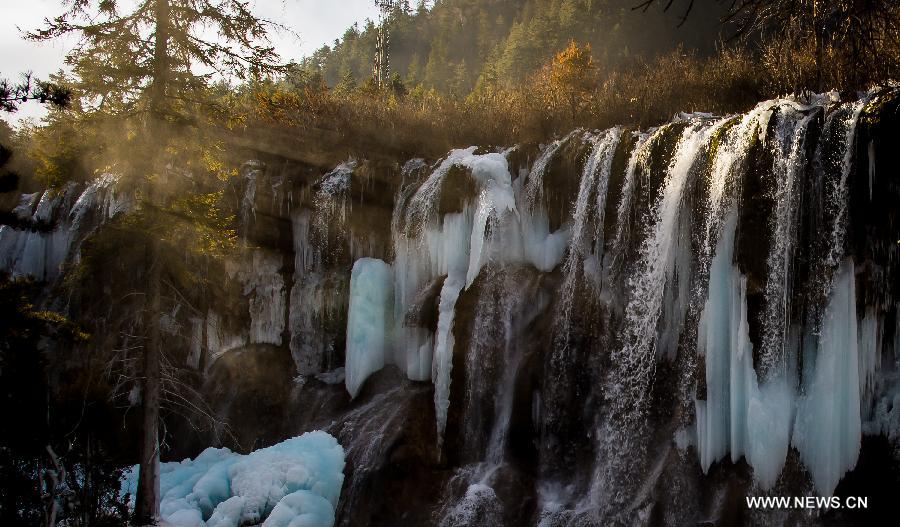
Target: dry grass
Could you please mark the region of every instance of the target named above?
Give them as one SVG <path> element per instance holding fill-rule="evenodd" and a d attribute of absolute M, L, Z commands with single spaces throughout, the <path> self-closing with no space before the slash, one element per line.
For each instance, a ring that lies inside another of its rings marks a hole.
<path fill-rule="evenodd" d="M 336 159 L 349 154 L 406 157 L 443 155 L 449 148 L 471 145 L 507 145 L 531 141 L 543 141 L 577 127 L 604 128 L 618 124 L 645 127 L 661 124 L 680 111 L 736 112 L 747 109 L 769 93 L 764 79 L 758 73 L 761 65 L 746 54 L 735 51 L 724 51 L 711 60 L 680 52 L 669 54 L 650 62 L 639 62 L 624 70 L 608 71 L 591 71 L 586 84 L 573 91 L 555 81 L 551 64 L 515 87 L 480 86 L 464 100 L 454 99 L 419 87 L 404 95 L 367 89 L 346 90 L 308 87 L 302 90 L 290 90 L 276 84 L 259 85 L 236 108 L 236 128 L 251 131 L 265 126 L 295 137 L 309 147 L 334 151 Z"/>

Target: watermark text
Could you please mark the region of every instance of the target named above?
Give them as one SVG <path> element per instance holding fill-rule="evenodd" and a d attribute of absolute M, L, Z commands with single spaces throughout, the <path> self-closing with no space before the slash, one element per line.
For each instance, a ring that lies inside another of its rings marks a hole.
<path fill-rule="evenodd" d="M 753 509 L 868 509 L 868 497 L 841 497 L 833 496 L 829 497 L 809 496 L 802 497 L 772 496 L 747 496 L 746 501 L 747 507 Z"/>

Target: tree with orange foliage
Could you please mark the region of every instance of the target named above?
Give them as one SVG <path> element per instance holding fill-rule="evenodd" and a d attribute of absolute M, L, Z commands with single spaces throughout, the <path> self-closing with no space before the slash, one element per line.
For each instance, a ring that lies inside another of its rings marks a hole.
<path fill-rule="evenodd" d="M 597 70 L 592 57 L 590 44 L 579 46 L 573 39 L 566 48 L 555 56 L 549 67 L 549 86 L 554 97 L 559 100 L 563 101 L 567 108 L 570 118 L 575 121 L 579 111 L 583 110 L 590 101 L 597 83 Z"/>

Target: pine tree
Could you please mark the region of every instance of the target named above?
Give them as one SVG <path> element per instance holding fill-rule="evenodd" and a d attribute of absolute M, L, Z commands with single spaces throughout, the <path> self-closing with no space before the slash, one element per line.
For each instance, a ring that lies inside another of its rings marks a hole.
<path fill-rule="evenodd" d="M 452 76 L 449 82 L 449 92 L 451 96 L 458 98 L 463 98 L 469 93 L 469 75 L 465 59 L 451 67 Z"/>
<path fill-rule="evenodd" d="M 162 211 L 172 200 L 159 183 L 166 180 L 178 151 L 186 143 L 173 140 L 178 131 L 181 137 L 190 136 L 197 108 L 205 104 L 207 82 L 216 73 L 226 78 L 246 79 L 281 70 L 275 50 L 264 42 L 274 23 L 254 17 L 246 0 L 142 0 L 122 5 L 115 0 L 75 0 L 64 2 L 66 9 L 62 15 L 45 21 L 45 27 L 30 34 L 31 39 L 42 41 L 68 35 L 77 35 L 82 43 L 66 57 L 76 77 L 75 91 L 85 105 L 111 114 L 132 125 L 132 131 L 137 138 L 133 155 L 121 158 L 117 168 L 142 196 L 141 207 L 146 211 Z M 160 238 L 148 236 L 145 248 L 147 325 L 144 349 L 142 402 L 143 418 L 139 482 L 134 521 L 138 525 L 154 524 L 159 515 L 159 427 L 162 379 L 160 365 L 163 355 L 159 322 L 164 264 Z M 197 74 L 198 69 L 208 73 Z"/>
<path fill-rule="evenodd" d="M 0 78 L 0 111 L 7 112 L 14 112 L 18 110 L 19 104 L 27 102 L 31 100 L 43 103 L 50 103 L 60 107 L 67 105 L 71 97 L 71 91 L 50 82 L 41 81 L 32 77 L 31 73 L 27 73 L 22 76 L 21 82 L 12 85 L 6 78 Z"/>

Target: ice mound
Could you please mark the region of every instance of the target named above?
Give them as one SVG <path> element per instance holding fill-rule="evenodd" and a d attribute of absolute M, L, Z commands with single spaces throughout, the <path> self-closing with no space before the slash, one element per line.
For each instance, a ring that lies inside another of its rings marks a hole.
<path fill-rule="evenodd" d="M 235 527 L 260 524 L 265 527 L 326 527 L 334 525 L 335 513 L 343 481 L 344 451 L 335 438 L 323 431 L 313 431 L 246 455 L 237 454 L 226 448 L 208 448 L 196 458 L 177 462 L 162 463 L 160 480 L 161 502 L 160 510 L 162 523 L 177 527 Z M 122 493 L 133 497 L 137 488 L 139 470 L 136 465 L 123 476 Z"/>

